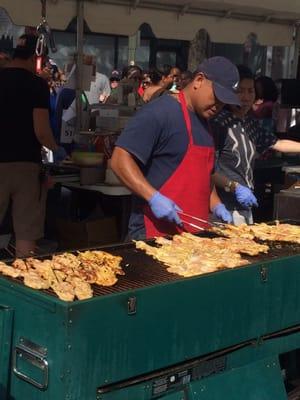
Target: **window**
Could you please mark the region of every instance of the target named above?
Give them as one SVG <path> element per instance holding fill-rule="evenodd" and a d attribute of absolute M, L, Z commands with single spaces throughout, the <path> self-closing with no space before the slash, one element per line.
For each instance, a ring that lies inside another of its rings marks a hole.
<path fill-rule="evenodd" d="M 166 64 L 173 66 L 177 65 L 176 64 L 176 52 L 174 51 L 158 51 L 156 55 L 156 64 L 157 68 L 161 68 Z"/>

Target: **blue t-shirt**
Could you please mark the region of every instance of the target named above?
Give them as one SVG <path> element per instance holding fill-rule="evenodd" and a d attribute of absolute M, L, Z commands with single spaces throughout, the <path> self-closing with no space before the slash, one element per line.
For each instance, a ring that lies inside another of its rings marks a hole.
<path fill-rule="evenodd" d="M 142 107 L 130 121 L 124 130 L 115 145 L 124 149 L 134 156 L 146 179 L 153 187 L 159 190 L 163 185 L 173 174 L 183 159 L 189 143 L 188 135 L 180 103 L 173 97 L 168 94 L 157 99 Z M 129 234 L 131 238 L 145 238 L 145 230 L 143 214 L 143 207 L 146 203 L 140 198 L 133 196 L 133 206 L 129 224 Z M 213 147 L 213 139 L 209 132 L 207 122 L 199 117 L 196 113 L 189 111 L 191 121 L 194 144 L 206 147 Z"/>

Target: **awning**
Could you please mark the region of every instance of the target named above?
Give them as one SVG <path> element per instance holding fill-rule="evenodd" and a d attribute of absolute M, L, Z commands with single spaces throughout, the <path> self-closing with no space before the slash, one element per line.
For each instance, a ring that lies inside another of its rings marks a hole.
<path fill-rule="evenodd" d="M 213 42 L 234 43 L 244 43 L 248 34 L 252 32 L 256 33 L 260 44 L 267 45 L 290 46 L 293 40 L 294 24 L 300 17 L 300 1 L 290 0 L 250 0 L 213 1 L 163 0 L 159 1 L 127 0 L 97 0 L 85 2 L 85 19 L 91 31 L 100 33 L 132 36 L 143 23 L 148 23 L 158 38 L 185 40 L 193 40 L 198 30 L 202 28 L 207 30 Z M 27 25 L 36 26 L 40 21 L 41 6 L 39 0 L 26 0 L 26 6 L 21 7 L 16 0 L 0 0 L 0 7 L 5 8 L 14 23 L 18 25 Z M 70 22 L 76 15 L 76 2 L 72 0 L 48 0 L 47 8 L 48 20 L 53 29 L 65 30 Z"/>

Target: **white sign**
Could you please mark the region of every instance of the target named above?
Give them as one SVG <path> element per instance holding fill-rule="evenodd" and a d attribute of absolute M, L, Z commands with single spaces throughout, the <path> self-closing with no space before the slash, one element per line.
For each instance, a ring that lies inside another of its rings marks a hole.
<path fill-rule="evenodd" d="M 75 133 L 75 129 L 74 120 L 72 121 L 66 121 L 63 119 L 62 118 L 61 133 L 60 142 L 63 144 L 69 144 L 73 142 L 74 140 Z"/>

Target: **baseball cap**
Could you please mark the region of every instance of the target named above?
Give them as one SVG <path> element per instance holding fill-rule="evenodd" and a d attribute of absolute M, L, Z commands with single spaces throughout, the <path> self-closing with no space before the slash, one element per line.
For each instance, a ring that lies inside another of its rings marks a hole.
<path fill-rule="evenodd" d="M 225 104 L 234 105 L 240 105 L 240 102 L 236 92 L 239 82 L 239 74 L 238 70 L 234 64 L 226 58 L 218 56 L 204 60 L 197 68 L 196 72 L 202 72 L 206 78 L 212 81 L 214 93 L 218 100 Z"/>
<path fill-rule="evenodd" d="M 36 46 L 38 38 L 36 35 L 24 34 L 18 38 L 16 46 L 14 49 L 13 54 L 13 58 L 18 58 L 27 59 L 34 55 L 36 50 Z"/>
<path fill-rule="evenodd" d="M 120 80 L 120 75 L 118 71 L 117 70 L 113 70 L 110 77 L 110 80 Z"/>

